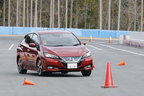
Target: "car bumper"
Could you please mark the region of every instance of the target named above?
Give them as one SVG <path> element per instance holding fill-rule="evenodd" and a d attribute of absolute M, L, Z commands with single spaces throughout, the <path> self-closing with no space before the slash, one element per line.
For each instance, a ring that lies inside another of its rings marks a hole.
<path fill-rule="evenodd" d="M 71 69 L 67 68 L 67 63 L 62 60 L 53 59 L 49 58 L 42 59 L 43 67 L 43 72 L 56 72 L 69 71 L 67 72 L 73 71 L 77 71 L 88 70 L 92 70 L 93 68 L 93 61 L 91 55 L 90 57 L 80 60 L 77 64 L 78 65 L 77 68 L 73 69 Z M 51 66 L 55 68 L 53 69 L 49 69 L 48 66 Z M 88 68 L 84 68 L 89 65 L 90 65 L 92 66 Z"/>

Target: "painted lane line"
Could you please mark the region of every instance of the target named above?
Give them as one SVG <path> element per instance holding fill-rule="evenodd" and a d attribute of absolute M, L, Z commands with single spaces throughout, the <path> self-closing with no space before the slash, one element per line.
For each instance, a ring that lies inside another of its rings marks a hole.
<path fill-rule="evenodd" d="M 14 45 L 13 43 L 9 48 L 8 50 L 11 50 Z"/>
<path fill-rule="evenodd" d="M 16 56 L 14 55 L 0 55 L 0 57 L 7 57 L 10 56 L 8 57 L 12 56 Z"/>
<path fill-rule="evenodd" d="M 9 49 L 0 49 L 0 51 L 7 51 Z M 17 50 L 15 49 L 10 49 L 13 50 Z"/>
<path fill-rule="evenodd" d="M 97 50 L 103 50 L 99 48 L 94 46 L 90 45 L 87 44 L 87 46 L 91 47 Z"/>
<path fill-rule="evenodd" d="M 99 44 L 99 45 L 107 47 L 112 49 L 121 51 L 133 54 L 135 55 L 144 56 L 144 54 L 142 54 L 130 51 L 118 48 L 117 48 L 110 46 L 102 44 Z"/>

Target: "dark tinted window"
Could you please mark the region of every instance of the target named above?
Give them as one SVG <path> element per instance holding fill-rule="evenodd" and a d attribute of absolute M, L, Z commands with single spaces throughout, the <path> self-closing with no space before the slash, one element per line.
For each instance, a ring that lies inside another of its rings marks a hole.
<path fill-rule="evenodd" d="M 29 34 L 25 36 L 25 41 L 27 44 L 31 43 L 31 39 L 33 35 L 34 34 Z"/>

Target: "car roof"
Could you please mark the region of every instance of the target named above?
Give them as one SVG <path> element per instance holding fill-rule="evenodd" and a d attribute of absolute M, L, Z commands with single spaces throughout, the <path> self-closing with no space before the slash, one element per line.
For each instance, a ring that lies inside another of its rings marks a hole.
<path fill-rule="evenodd" d="M 54 33 L 72 33 L 70 31 L 58 30 L 47 30 L 45 31 L 41 31 L 29 32 L 32 33 L 41 34 Z"/>

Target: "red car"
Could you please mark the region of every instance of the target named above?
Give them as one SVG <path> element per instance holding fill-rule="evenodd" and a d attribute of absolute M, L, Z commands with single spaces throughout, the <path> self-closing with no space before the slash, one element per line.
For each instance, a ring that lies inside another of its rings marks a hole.
<path fill-rule="evenodd" d="M 91 53 L 86 47 L 86 43 L 80 42 L 80 40 L 72 33 L 68 31 L 59 31 L 53 30 L 49 31 L 44 31 L 34 32 L 27 34 L 18 46 L 17 49 L 17 62 L 18 72 L 21 74 L 26 74 L 27 72 L 27 70 L 32 70 L 37 71 L 38 75 L 40 76 L 47 72 L 48 73 L 57 72 L 66 73 L 76 71 L 81 71 L 82 75 L 85 76 L 90 76 L 93 68 L 93 62 L 92 58 Z"/>

